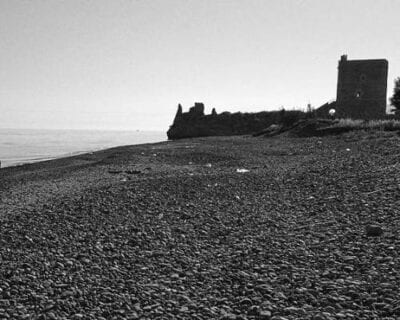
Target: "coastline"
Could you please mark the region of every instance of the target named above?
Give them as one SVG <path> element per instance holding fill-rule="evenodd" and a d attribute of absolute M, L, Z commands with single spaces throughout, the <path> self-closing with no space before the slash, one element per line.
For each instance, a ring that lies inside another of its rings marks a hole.
<path fill-rule="evenodd" d="M 26 163 L 30 163 L 71 156 L 79 154 L 102 150 L 117 146 L 139 144 L 157 142 L 166 140 L 166 136 L 164 132 L 160 131 L 139 131 L 93 130 L 77 130 L 27 129 L 0 129 L 0 159 L 3 167 L 19 165 Z"/>
<path fill-rule="evenodd" d="M 60 155 L 54 156 L 50 156 L 34 158 L 29 158 L 9 159 L 1 160 L 1 168 L 20 166 L 34 163 L 54 160 L 62 158 L 66 158 L 82 154 L 93 152 L 94 151 L 90 151 L 86 150 L 87 151 L 79 151 Z"/>
<path fill-rule="evenodd" d="M 80 319 L 116 318 L 121 319 L 269 319 L 273 317 L 324 319 L 344 317 L 369 318 L 396 315 L 400 257 L 396 248 L 400 247 L 399 195 L 396 182 L 400 181 L 398 162 L 399 138 L 394 132 L 354 136 L 350 133 L 334 137 L 314 138 L 254 138 L 246 136 L 201 138 L 119 147 L 0 170 L 0 252 L 2 259 L 0 267 L 0 285 L 4 311 L 10 318 L 19 319 L 26 315 L 33 317 Z M 365 227 L 369 224 L 380 224 L 385 234 L 378 238 L 365 237 Z"/>

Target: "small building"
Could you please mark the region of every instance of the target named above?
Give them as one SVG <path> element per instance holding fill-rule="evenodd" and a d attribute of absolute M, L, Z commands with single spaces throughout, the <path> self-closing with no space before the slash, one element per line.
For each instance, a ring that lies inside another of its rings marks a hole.
<path fill-rule="evenodd" d="M 336 111 L 335 116 L 341 118 L 366 119 L 378 119 L 384 117 L 386 113 L 387 95 L 388 62 L 386 59 L 366 60 L 347 60 L 347 55 L 343 55 L 339 61 L 338 70 L 337 95 L 335 106 Z"/>

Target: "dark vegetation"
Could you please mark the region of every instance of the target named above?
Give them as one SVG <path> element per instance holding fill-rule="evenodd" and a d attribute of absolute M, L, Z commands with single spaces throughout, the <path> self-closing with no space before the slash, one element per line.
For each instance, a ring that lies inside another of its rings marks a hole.
<path fill-rule="evenodd" d="M 390 100 L 391 104 L 394 108 L 391 110 L 394 111 L 396 115 L 400 115 L 400 77 L 398 77 L 395 81 L 395 85 L 393 95 Z"/>

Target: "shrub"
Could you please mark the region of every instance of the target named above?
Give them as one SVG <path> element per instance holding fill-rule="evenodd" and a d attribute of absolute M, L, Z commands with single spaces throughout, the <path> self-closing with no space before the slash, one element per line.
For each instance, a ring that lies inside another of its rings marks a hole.
<path fill-rule="evenodd" d="M 395 112 L 395 114 L 400 114 L 400 77 L 395 80 L 395 85 L 393 95 L 390 99 L 391 105 L 395 108 L 391 110 Z"/>

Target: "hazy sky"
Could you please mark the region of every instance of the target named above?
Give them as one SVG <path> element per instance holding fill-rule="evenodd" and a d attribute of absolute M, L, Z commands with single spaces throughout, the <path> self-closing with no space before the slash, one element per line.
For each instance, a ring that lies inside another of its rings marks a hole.
<path fill-rule="evenodd" d="M 28 0 L 0 0 L 0 127 L 29 128 L 166 129 L 171 123 L 180 102 L 186 111 L 195 101 L 204 102 L 208 113 L 213 106 L 219 111 L 257 111 L 275 109 L 283 106 L 304 108 L 308 102 L 317 107 L 336 96 L 337 62 L 342 54 L 347 53 L 350 59 L 387 58 L 389 63 L 388 96 L 392 94 L 394 77 L 400 76 L 400 0 L 287 0 Z"/>

